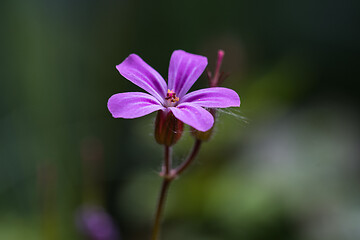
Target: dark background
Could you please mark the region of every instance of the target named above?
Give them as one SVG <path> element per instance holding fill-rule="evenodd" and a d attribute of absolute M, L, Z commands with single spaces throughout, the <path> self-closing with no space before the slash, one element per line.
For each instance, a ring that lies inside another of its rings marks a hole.
<path fill-rule="evenodd" d="M 359 1 L 311 0 L 295 1 L 229 1 L 174 1 L 108 0 L 69 1 L 12 0 L 0 2 L 0 74 L 0 239 L 85 239 L 80 227 L 88 211 L 98 215 L 103 229 L 117 233 L 123 239 L 148 239 L 161 179 L 157 175 L 161 163 L 162 149 L 153 139 L 154 114 L 134 120 L 113 119 L 106 107 L 107 100 L 114 93 L 141 90 L 122 77 L 114 67 L 132 53 L 136 53 L 166 78 L 169 60 L 173 50 L 180 49 L 209 57 L 209 69 L 213 70 L 218 48 L 225 51 L 223 70 L 231 74 L 223 85 L 239 92 L 242 103 L 240 108 L 220 111 L 214 138 L 204 145 L 195 164 L 171 186 L 163 229 L 163 239 L 250 240 L 273 239 L 319 240 L 360 239 L 359 145 L 360 141 L 358 101 L 359 97 L 359 17 Z M 175 148 L 175 163 L 184 159 L 193 141 L 187 130 L 183 139 Z M 203 75 L 192 89 L 206 86 L 207 80 Z"/>

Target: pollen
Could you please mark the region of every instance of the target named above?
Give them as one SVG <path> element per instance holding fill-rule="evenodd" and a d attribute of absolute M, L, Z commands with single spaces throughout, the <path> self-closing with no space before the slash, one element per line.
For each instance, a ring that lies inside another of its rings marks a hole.
<path fill-rule="evenodd" d="M 177 102 L 179 101 L 179 97 L 177 97 L 175 92 L 172 90 L 168 89 L 167 93 L 167 97 L 166 95 L 165 99 L 173 103 Z"/>

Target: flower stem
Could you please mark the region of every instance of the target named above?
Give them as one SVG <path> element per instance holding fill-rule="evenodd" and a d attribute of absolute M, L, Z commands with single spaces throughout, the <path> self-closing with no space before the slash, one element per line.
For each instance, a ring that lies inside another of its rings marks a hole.
<path fill-rule="evenodd" d="M 223 50 L 218 50 L 218 54 L 217 58 L 215 71 L 213 75 L 208 75 L 210 82 L 210 87 L 217 87 L 219 85 L 220 77 L 221 76 L 220 71 L 223 59 L 225 54 Z"/>
<path fill-rule="evenodd" d="M 163 177 L 163 181 L 157 206 L 156 214 L 152 232 L 151 240 L 157 240 L 160 232 L 161 221 L 163 209 L 164 209 L 166 198 L 169 186 L 172 180 L 169 176 L 170 171 L 171 167 L 171 147 L 167 146 L 165 146 L 163 171 L 161 174 Z"/>
<path fill-rule="evenodd" d="M 167 192 L 171 181 L 171 179 L 165 178 L 164 177 L 160 194 L 159 201 L 157 207 L 156 215 L 154 224 L 153 229 L 151 240 L 157 240 L 160 232 L 161 219 L 163 210 L 164 209 Z"/>
<path fill-rule="evenodd" d="M 171 168 L 172 161 L 171 156 L 171 150 L 172 150 L 170 146 L 165 146 L 164 149 L 165 150 L 164 153 L 164 164 L 165 176 L 169 175 Z"/>
<path fill-rule="evenodd" d="M 192 150 L 188 157 L 180 166 L 175 169 L 171 169 L 171 147 L 165 146 L 163 171 L 159 174 L 163 177 L 163 180 L 161 189 L 157 206 L 156 212 L 155 219 L 152 232 L 151 240 L 158 240 L 160 233 L 161 219 L 163 214 L 163 210 L 165 206 L 166 198 L 167 194 L 170 184 L 174 178 L 181 174 L 193 161 L 197 155 L 201 146 L 202 140 L 196 140 Z"/>

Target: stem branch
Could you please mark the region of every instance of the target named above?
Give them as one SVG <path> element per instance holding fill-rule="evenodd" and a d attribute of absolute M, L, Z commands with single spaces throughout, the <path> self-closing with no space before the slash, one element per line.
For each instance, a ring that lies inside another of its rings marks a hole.
<path fill-rule="evenodd" d="M 171 149 L 169 146 L 165 146 L 163 172 L 160 174 L 163 178 L 163 180 L 159 198 L 156 211 L 155 220 L 151 240 L 158 240 L 160 231 L 161 221 L 162 216 L 165 205 L 167 193 L 171 182 L 175 177 L 179 175 L 190 165 L 197 155 L 201 146 L 202 141 L 196 140 L 193 147 L 192 151 L 188 157 L 180 166 L 175 169 L 171 169 Z"/>

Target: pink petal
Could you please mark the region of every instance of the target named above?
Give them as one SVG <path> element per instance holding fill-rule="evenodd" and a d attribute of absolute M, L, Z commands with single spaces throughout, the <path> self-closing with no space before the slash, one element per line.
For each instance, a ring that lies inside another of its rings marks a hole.
<path fill-rule="evenodd" d="M 211 88 L 202 89 L 186 94 L 180 101 L 181 104 L 187 102 L 202 106 L 203 107 L 215 108 L 238 107 L 240 106 L 240 99 L 237 93 L 231 89 L 220 87 L 215 87 Z"/>
<path fill-rule="evenodd" d="M 136 85 L 140 87 L 158 99 L 162 103 L 163 103 L 167 90 L 167 86 L 165 81 L 158 72 L 151 67 L 145 62 L 136 54 L 131 54 L 120 64 L 116 66 L 117 70 L 119 71 L 121 75 Z"/>
<path fill-rule="evenodd" d="M 176 107 L 171 107 L 169 108 L 173 113 L 176 118 L 200 131 L 204 132 L 208 130 L 212 127 L 214 123 L 214 119 L 213 117 L 208 111 L 201 107 L 190 103 L 184 103 L 182 104 L 181 104 Z"/>
<path fill-rule="evenodd" d="M 150 113 L 164 108 L 157 99 L 150 95 L 146 93 L 136 92 L 128 92 L 124 93 L 113 94 L 108 101 L 108 108 L 114 118 L 123 118 L 130 119 L 140 117 L 146 115 Z"/>
<path fill-rule="evenodd" d="M 181 97 L 185 95 L 198 78 L 200 77 L 204 70 L 207 65 L 207 58 L 203 56 L 188 53 L 182 50 L 177 50 L 173 52 L 171 57 L 168 74 L 168 86 L 170 90 L 174 90 L 177 96 L 181 99 Z"/>

